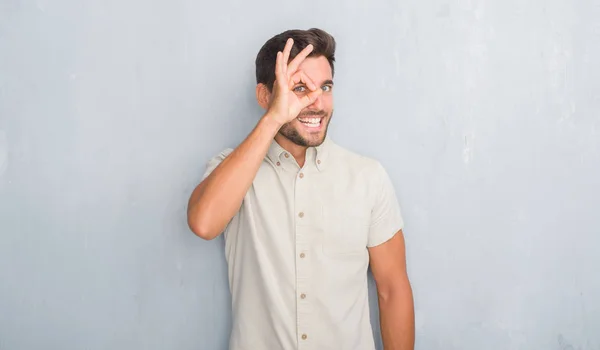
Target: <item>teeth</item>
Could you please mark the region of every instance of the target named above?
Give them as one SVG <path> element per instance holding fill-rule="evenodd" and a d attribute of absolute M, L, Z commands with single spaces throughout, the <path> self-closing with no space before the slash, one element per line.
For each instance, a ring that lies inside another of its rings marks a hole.
<path fill-rule="evenodd" d="M 311 124 L 311 126 L 315 124 L 317 125 L 320 124 L 321 118 L 298 118 L 300 122 L 307 124 Z"/>
<path fill-rule="evenodd" d="M 306 126 L 310 128 L 318 128 L 321 124 L 322 117 L 298 117 L 297 119 Z"/>

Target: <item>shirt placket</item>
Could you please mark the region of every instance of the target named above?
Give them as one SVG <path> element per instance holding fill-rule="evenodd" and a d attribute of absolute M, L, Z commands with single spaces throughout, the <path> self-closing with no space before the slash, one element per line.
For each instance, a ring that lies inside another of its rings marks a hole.
<path fill-rule="evenodd" d="M 310 194 L 309 179 L 303 168 L 296 175 L 294 188 L 295 208 L 297 208 L 297 218 L 295 227 L 296 269 L 296 293 L 297 317 L 296 324 L 299 350 L 307 350 L 311 349 L 311 335 L 309 321 L 312 310 L 311 295 L 310 290 L 311 274 L 310 263 L 311 259 L 309 246 L 310 238 L 310 223 L 314 221 L 315 209 L 311 207 L 310 198 Z"/>

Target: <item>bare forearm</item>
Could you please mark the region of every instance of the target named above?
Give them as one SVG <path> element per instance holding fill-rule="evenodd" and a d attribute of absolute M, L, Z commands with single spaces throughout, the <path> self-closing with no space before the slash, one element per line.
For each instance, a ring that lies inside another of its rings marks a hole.
<path fill-rule="evenodd" d="M 386 295 L 379 295 L 380 323 L 384 350 L 413 350 L 415 341 L 414 310 L 413 297 L 410 285 L 401 288 L 397 291 L 393 291 Z"/>
<path fill-rule="evenodd" d="M 268 115 L 265 115 L 242 143 L 227 156 L 203 182 L 193 192 L 188 205 L 188 219 L 190 226 L 195 233 L 205 239 L 211 239 L 216 237 L 238 210 L 266 154 L 273 139 L 281 126 Z"/>

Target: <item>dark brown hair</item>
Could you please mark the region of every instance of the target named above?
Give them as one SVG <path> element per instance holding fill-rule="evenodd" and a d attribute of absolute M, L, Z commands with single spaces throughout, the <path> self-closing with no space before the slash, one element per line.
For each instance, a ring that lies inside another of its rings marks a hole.
<path fill-rule="evenodd" d="M 264 44 L 257 55 L 255 63 L 257 84 L 261 83 L 266 85 L 271 92 L 275 79 L 275 68 L 277 51 L 283 51 L 288 38 L 294 39 L 294 45 L 290 53 L 290 61 L 303 49 L 310 44 L 314 45 L 309 57 L 315 57 L 324 56 L 329 62 L 333 77 L 334 71 L 335 53 L 336 43 L 334 37 L 323 30 L 316 28 L 312 28 L 307 30 L 288 30 L 273 37 Z"/>

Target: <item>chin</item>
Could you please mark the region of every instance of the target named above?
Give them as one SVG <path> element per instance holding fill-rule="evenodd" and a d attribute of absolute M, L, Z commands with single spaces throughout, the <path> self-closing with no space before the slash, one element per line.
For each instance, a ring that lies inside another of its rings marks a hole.
<path fill-rule="evenodd" d="M 328 117 L 305 117 L 307 118 L 296 119 L 288 123 L 280 129 L 279 133 L 294 144 L 304 147 L 313 147 L 318 146 L 324 142 L 327 134 L 327 130 L 330 118 Z"/>
<path fill-rule="evenodd" d="M 307 147 L 315 147 L 321 145 L 324 141 L 325 137 L 323 136 L 319 136 L 318 138 L 314 138 L 310 137 L 311 138 L 305 138 Z"/>
<path fill-rule="evenodd" d="M 326 135 L 326 131 L 322 131 L 317 133 L 300 133 L 295 130 L 297 132 L 289 133 L 285 133 L 284 136 L 294 143 L 300 146 L 307 147 L 315 147 L 320 145 L 324 142 Z"/>

